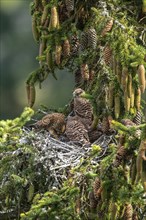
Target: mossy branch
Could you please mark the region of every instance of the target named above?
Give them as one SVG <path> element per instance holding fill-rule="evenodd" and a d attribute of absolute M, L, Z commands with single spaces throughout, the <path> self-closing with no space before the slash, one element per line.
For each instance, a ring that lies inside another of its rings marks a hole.
<path fill-rule="evenodd" d="M 143 129 L 146 128 L 146 123 L 134 126 L 130 126 L 128 127 L 117 121 L 113 120 L 112 121 L 111 123 L 112 125 L 116 130 L 120 130 L 124 132 L 132 133 L 139 129 Z"/>

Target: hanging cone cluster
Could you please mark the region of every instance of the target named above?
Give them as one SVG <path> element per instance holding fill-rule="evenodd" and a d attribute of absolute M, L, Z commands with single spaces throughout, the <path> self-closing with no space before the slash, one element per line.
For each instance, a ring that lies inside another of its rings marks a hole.
<path fill-rule="evenodd" d="M 125 113 L 130 113 L 131 110 L 137 111 L 140 110 L 141 100 L 141 95 L 145 90 L 145 86 L 144 81 L 145 83 L 145 78 L 143 77 L 145 73 L 144 72 L 144 67 L 140 68 L 138 72 L 139 72 L 138 77 L 139 75 L 137 82 L 137 88 L 134 88 L 134 81 L 132 80 L 135 80 L 132 74 L 129 72 L 127 67 L 123 67 L 121 71 L 120 68 L 119 64 L 120 63 L 114 62 L 113 66 L 112 64 L 113 72 L 117 77 L 117 83 L 119 83 L 119 88 L 121 85 L 122 93 L 121 92 L 120 88 L 118 93 L 116 92 L 113 93 L 113 85 L 111 89 L 111 83 L 112 85 L 114 84 L 110 82 L 109 87 L 109 102 L 108 100 L 109 109 L 113 110 L 112 109 L 113 105 L 114 106 L 114 110 L 115 118 L 119 118 L 120 114 L 120 110 L 122 105 L 124 104 Z M 110 62 L 106 56 L 104 56 L 105 63 L 110 66 Z M 112 99 L 112 98 L 115 93 L 115 99 L 114 97 L 115 103 L 114 105 Z M 119 99 L 122 94 L 125 97 L 124 98 L 122 103 L 122 99 Z M 138 85 L 139 82 L 139 87 Z M 140 72 L 141 70 L 141 74 Z"/>
<path fill-rule="evenodd" d="M 98 82 L 101 81 L 105 87 L 109 87 L 109 93 L 111 92 L 110 84 L 113 84 L 113 94 L 107 95 L 110 97 L 109 106 L 108 106 L 102 101 L 99 112 L 108 107 L 116 119 L 117 119 L 124 113 L 129 114 L 133 111 L 140 110 L 141 100 L 141 95 L 145 90 L 145 69 L 144 60 L 145 54 L 143 49 L 132 45 L 136 45 L 136 41 L 131 37 L 131 33 L 125 35 L 124 31 L 126 27 L 118 19 L 108 15 L 106 6 L 101 6 L 99 2 L 99 8 L 103 8 L 106 17 L 103 17 L 101 12 L 98 8 L 98 3 L 90 3 L 86 2 L 85 4 L 77 3 L 73 0 L 68 0 L 64 1 L 58 1 L 54 4 L 43 1 L 38 3 L 34 2 L 32 13 L 32 26 L 34 38 L 40 45 L 39 54 L 37 58 L 39 62 L 41 70 L 47 72 L 42 74 L 42 79 L 37 75 L 31 84 L 35 84 L 37 81 L 41 82 L 46 79 L 46 78 L 50 71 L 56 80 L 55 69 L 66 67 L 72 70 L 83 65 L 94 66 L 94 76 L 90 77 L 86 66 L 86 71 L 82 71 L 82 76 L 85 81 L 89 81 L 92 77 L 92 83 L 84 85 L 83 83 L 82 87 L 95 96 L 98 92 L 102 93 L 102 89 Z M 76 22 L 74 23 L 74 18 L 70 18 L 69 17 L 70 13 L 76 10 Z M 121 43 L 120 50 L 118 44 L 116 44 L 116 39 Z M 89 53 L 92 49 L 93 49 L 92 57 Z M 137 75 L 135 75 L 135 67 L 137 67 Z M 131 55 L 132 63 L 128 60 Z M 141 50 L 141 55 L 139 56 L 138 50 Z M 106 65 L 101 65 L 103 60 Z M 106 95 L 102 98 L 106 101 Z M 124 110 L 120 111 L 120 110 L 124 105 Z M 68 19 L 72 20 L 68 24 Z M 99 61 L 100 65 L 96 65 Z M 124 99 L 120 98 L 124 95 Z M 98 25 L 100 21 L 101 26 Z M 91 6 L 91 12 L 89 9 Z M 110 99 L 113 96 L 113 100 Z"/>

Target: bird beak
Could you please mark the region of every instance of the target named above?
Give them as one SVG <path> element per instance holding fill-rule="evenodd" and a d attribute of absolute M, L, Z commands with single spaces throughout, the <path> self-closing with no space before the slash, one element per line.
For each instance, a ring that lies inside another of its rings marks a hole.
<path fill-rule="evenodd" d="M 73 93 L 73 98 L 77 97 L 76 96 L 76 93 L 74 91 Z"/>
<path fill-rule="evenodd" d="M 86 94 L 85 91 L 81 93 L 80 96 L 80 97 L 84 98 Z"/>

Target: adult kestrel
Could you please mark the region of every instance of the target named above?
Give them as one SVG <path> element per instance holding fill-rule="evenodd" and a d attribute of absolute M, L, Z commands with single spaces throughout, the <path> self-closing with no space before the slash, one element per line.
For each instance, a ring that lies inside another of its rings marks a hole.
<path fill-rule="evenodd" d="M 83 94 L 85 94 L 85 91 L 80 88 L 78 88 L 73 92 L 74 102 L 74 111 L 75 115 L 77 115 L 80 119 L 80 120 L 84 125 L 87 128 L 85 129 L 89 129 L 91 125 L 93 117 L 93 109 L 91 104 L 89 100 L 85 98 L 82 97 Z"/>

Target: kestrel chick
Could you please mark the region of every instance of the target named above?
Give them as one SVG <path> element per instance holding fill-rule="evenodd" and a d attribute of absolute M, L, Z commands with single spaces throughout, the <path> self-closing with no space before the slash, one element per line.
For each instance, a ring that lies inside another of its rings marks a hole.
<path fill-rule="evenodd" d="M 56 137 L 61 134 L 65 131 L 65 118 L 64 114 L 60 113 L 51 113 L 53 114 L 48 114 L 46 115 L 40 120 L 34 124 L 36 128 L 43 128 L 49 131 L 51 135 L 52 134 L 55 138 Z"/>
<path fill-rule="evenodd" d="M 128 126 L 128 127 L 131 126 L 135 126 L 136 124 L 129 119 L 122 119 L 121 121 L 123 125 Z"/>
<path fill-rule="evenodd" d="M 81 121 L 87 129 L 91 126 L 93 115 L 93 109 L 91 104 L 89 100 L 85 98 L 82 97 L 82 95 L 86 92 L 80 88 L 78 88 L 73 92 L 74 102 L 74 111 L 76 116 L 77 114 L 78 118 L 79 116 Z"/>
<path fill-rule="evenodd" d="M 121 120 L 122 124 L 123 124 L 127 127 L 136 126 L 136 123 L 135 123 L 129 119 L 123 119 Z M 138 138 L 139 140 L 141 137 L 141 130 L 139 129 L 138 128 L 135 132 L 134 136 Z"/>
<path fill-rule="evenodd" d="M 85 144 L 86 146 L 90 145 L 89 137 L 88 136 L 88 132 L 85 127 L 79 119 L 78 116 L 72 116 L 74 117 L 68 116 L 66 126 L 66 132 L 65 130 L 66 135 L 69 139 L 71 141 L 80 143 L 84 146 Z"/>

